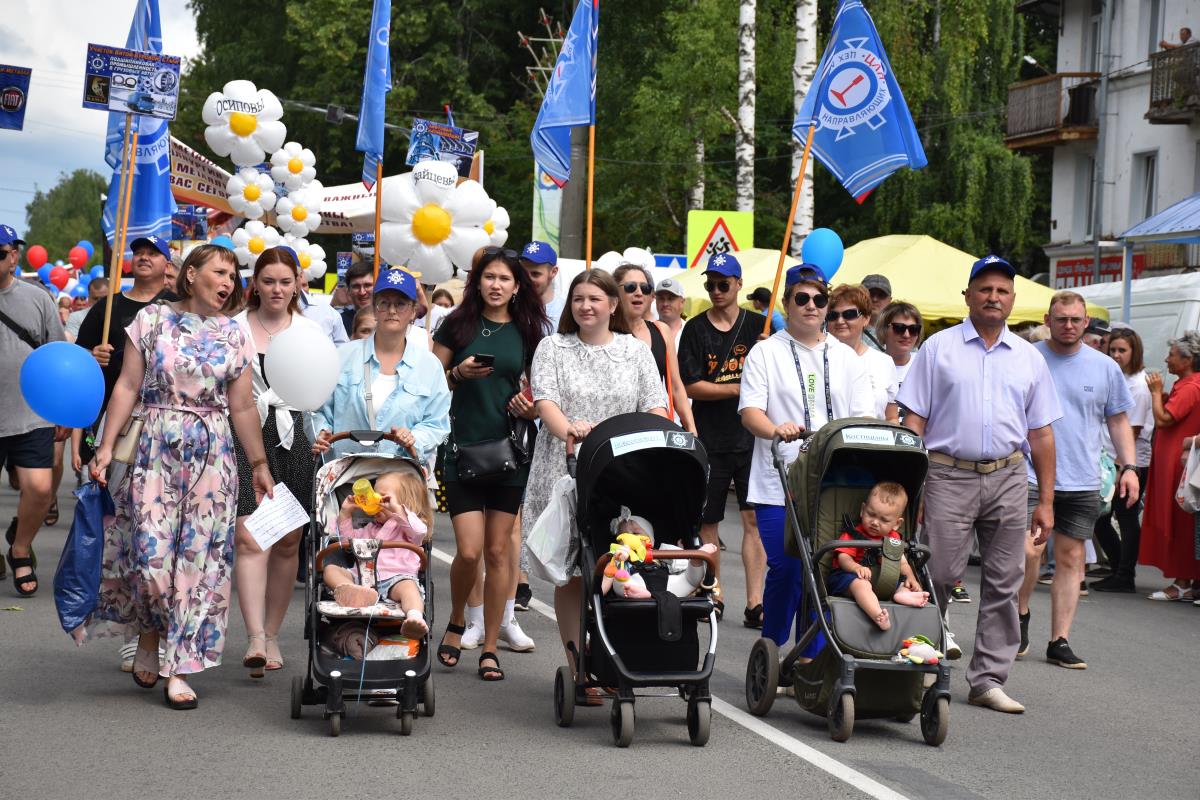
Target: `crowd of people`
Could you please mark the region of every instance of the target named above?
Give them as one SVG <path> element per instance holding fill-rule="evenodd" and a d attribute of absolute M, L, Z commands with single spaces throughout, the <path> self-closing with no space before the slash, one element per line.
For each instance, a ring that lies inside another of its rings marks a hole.
<path fill-rule="evenodd" d="M 1015 269 L 996 255 L 975 262 L 965 286 L 966 319 L 926 338 L 926 319 L 880 275 L 834 286 L 819 265 L 803 264 L 788 269 L 777 308 L 763 289 L 746 295 L 736 254 L 715 254 L 703 268 L 710 307 L 686 320 L 683 286 L 635 264 L 580 272 L 565 291 L 557 287 L 557 254 L 544 242 L 478 251 L 458 301 L 444 288 L 423 287 L 405 270 L 351 265 L 336 309 L 309 296 L 295 252 L 283 245 L 260 253 L 244 291 L 233 252 L 217 245 L 196 246 L 180 261 L 157 236 L 133 241 L 132 285 L 115 295 L 106 333 L 106 282 L 94 280 L 82 308 L 58 308 L 44 289 L 14 276 L 23 241 L 0 225 L 0 363 L 14 376 L 28 353 L 45 342 L 71 339 L 94 355 L 105 379 L 104 405 L 93 427 L 73 431 L 52 427 L 29 410 L 14 379 L 3 385 L 9 411 L 0 427 L 0 461 L 21 493 L 4 556 L 19 595 L 40 591 L 33 541 L 43 524 L 53 524 L 66 438 L 74 468 L 111 488 L 118 512 L 106 529 L 99 605 L 86 630 L 123 636 L 122 664 L 144 688 L 164 682 L 164 701 L 174 709 L 196 708 L 199 698 L 188 677 L 221 663 L 234 586 L 249 638 L 242 664 L 256 678 L 285 666 L 279 642 L 298 571 L 299 528 L 263 551 L 244 524 L 264 497 L 282 483 L 310 513 L 314 460 L 348 451 L 332 434 L 357 428 L 387 431 L 395 440 L 379 447 L 406 450 L 431 469 L 437 462 L 457 549 L 450 571 L 450 616 L 435 653 L 444 669 L 456 668 L 464 650 L 481 648 L 477 674 L 485 681 L 503 680 L 498 643 L 517 653 L 535 649 L 516 617 L 532 600 L 524 542 L 566 470 L 567 443 L 585 440 L 597 424 L 620 413 L 646 412 L 671 418 L 703 442 L 710 469 L 699 535 L 714 552 L 730 499 L 740 514 L 746 592 L 740 621 L 782 646 L 808 626 L 799 616 L 805 571 L 785 549 L 785 495 L 771 463 L 771 442 L 781 439 L 786 460 L 796 459 L 802 434 L 848 416 L 897 421 L 923 437 L 931 463 L 923 497 L 920 535 L 932 551 L 929 567 L 939 607 L 968 598 L 961 579 L 974 553 L 981 566 L 978 625 L 967 674 L 970 703 L 1008 713 L 1025 710 L 1004 688 L 1014 662 L 1029 651 L 1034 628 L 1028 602 L 1039 579 L 1051 583 L 1046 660 L 1066 668 L 1087 668 L 1068 642 L 1081 590 L 1133 593 L 1136 564 L 1158 567 L 1172 583 L 1150 595 L 1151 600 L 1200 602 L 1200 524 L 1175 501 L 1186 454 L 1200 434 L 1200 331 L 1170 342 L 1171 389 L 1143 363 L 1143 344 L 1136 330 L 1093 324 L 1080 294 L 1057 292 L 1040 327 L 1018 335 L 1007 324 L 1015 298 Z M 274 393 L 265 371 L 265 355 L 276 335 L 297 326 L 321 331 L 339 346 L 341 372 L 327 402 L 309 417 Z M 553 597 L 564 652 L 579 646 L 579 571 Z M 521 458 L 479 481 L 489 443 L 521 440 Z M 417 629 L 424 630 L 414 586 L 391 582 Z M 727 601 L 716 568 L 701 586 L 723 618 Z M 388 505 L 418 541 L 431 519 L 404 515 L 392 496 Z M 881 487 L 878 520 L 904 505 L 892 488 Z M 349 598 L 348 579 L 334 567 L 323 576 Z M 850 592 L 858 567 L 849 556 L 842 563 Z M 950 659 L 963 652 L 951 634 L 946 643 Z"/>

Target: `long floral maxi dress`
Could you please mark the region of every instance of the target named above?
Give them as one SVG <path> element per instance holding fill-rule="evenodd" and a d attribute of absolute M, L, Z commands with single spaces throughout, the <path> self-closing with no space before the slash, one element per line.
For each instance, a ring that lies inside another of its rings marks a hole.
<path fill-rule="evenodd" d="M 163 675 L 196 673 L 221 662 L 230 605 L 238 479 L 228 415 L 228 385 L 249 367 L 254 352 L 241 327 L 230 318 L 182 313 L 165 304 L 145 307 L 125 331 L 147 365 L 141 393 L 145 422 L 135 458 L 115 491 L 116 516 L 106 530 L 99 601 L 93 624 L 97 633 L 123 634 L 128 641 L 144 631 L 160 630 L 165 654 L 160 670 Z"/>

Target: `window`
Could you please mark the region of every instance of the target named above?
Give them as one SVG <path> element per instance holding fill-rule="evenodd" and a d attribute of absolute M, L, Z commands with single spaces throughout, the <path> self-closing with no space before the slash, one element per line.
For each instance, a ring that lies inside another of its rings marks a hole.
<path fill-rule="evenodd" d="M 1101 59 L 1101 37 L 1103 9 L 1103 0 L 1091 0 L 1091 13 L 1085 27 L 1084 55 L 1085 69 L 1092 72 L 1100 71 Z"/>
<path fill-rule="evenodd" d="M 1135 224 L 1153 215 L 1156 211 L 1157 177 L 1157 151 L 1135 154 L 1133 158 L 1133 164 L 1130 217 L 1130 225 Z"/>
<path fill-rule="evenodd" d="M 1077 183 L 1076 198 L 1081 199 L 1083 203 L 1076 203 L 1074 211 L 1073 241 L 1091 241 L 1093 228 L 1094 204 L 1095 161 L 1092 156 L 1080 154 L 1077 162 L 1077 172 L 1076 179 Z"/>
<path fill-rule="evenodd" d="M 1148 27 L 1148 33 L 1145 38 L 1147 46 L 1146 55 L 1153 54 L 1159 50 L 1159 43 L 1163 38 L 1163 0 L 1142 0 L 1141 18 L 1145 21 Z"/>

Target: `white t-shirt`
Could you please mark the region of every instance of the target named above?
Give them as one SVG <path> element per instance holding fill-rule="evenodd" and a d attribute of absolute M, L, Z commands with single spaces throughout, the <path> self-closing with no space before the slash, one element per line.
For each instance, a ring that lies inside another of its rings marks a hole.
<path fill-rule="evenodd" d="M 738 412 L 748 407 L 759 408 L 775 425 L 790 421 L 803 426 L 805 422 L 805 393 L 807 397 L 811 429 L 816 430 L 828 421 L 825 385 L 823 378 L 825 353 L 828 352 L 829 395 L 834 419 L 875 415 L 874 397 L 865 360 L 858 357 L 853 349 L 826 335 L 824 341 L 811 349 L 798 342 L 785 330 L 776 333 L 750 350 L 743 367 Z M 771 462 L 771 440 L 755 438 L 748 495 L 749 503 L 780 505 L 785 503 L 783 488 Z M 799 454 L 799 441 L 782 445 L 785 461 L 790 464 Z M 804 391 L 797 373 L 796 362 L 804 376 Z"/>
<path fill-rule="evenodd" d="M 382 404 L 396 389 L 398 385 L 398 372 L 394 372 L 390 375 L 385 375 L 380 371 L 372 381 L 371 390 L 373 407 L 377 413 Z"/>
<path fill-rule="evenodd" d="M 893 360 L 893 362 L 896 373 L 898 386 L 902 384 L 912 364 L 912 356 L 910 355 L 909 361 L 902 365 L 895 365 Z"/>
<path fill-rule="evenodd" d="M 1134 402 L 1133 408 L 1126 412 L 1131 427 L 1142 427 L 1135 442 L 1136 452 L 1135 465 L 1140 468 L 1148 468 L 1151 456 L 1151 442 L 1154 426 L 1151 398 L 1146 382 L 1146 373 L 1141 371 L 1133 375 L 1125 375 L 1125 381 Z M 1101 428 L 1104 451 L 1115 459 L 1116 453 L 1106 424 Z"/>
<path fill-rule="evenodd" d="M 891 357 L 880 351 L 868 347 L 864 353 L 859 356 L 866 364 L 871 384 L 875 406 L 874 416 L 880 419 L 884 419 L 887 404 L 894 403 L 899 389 L 899 382 L 895 365 Z"/>

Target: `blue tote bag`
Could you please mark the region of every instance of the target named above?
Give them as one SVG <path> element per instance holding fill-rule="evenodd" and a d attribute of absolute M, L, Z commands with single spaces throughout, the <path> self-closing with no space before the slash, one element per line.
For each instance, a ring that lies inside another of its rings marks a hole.
<path fill-rule="evenodd" d="M 77 501 L 72 525 L 54 577 L 54 594 L 57 611 L 64 631 L 78 639 L 74 632 L 85 622 L 97 606 L 106 519 L 110 520 L 115 514 L 115 505 L 109 491 L 98 483 L 91 482 L 74 491 Z"/>

